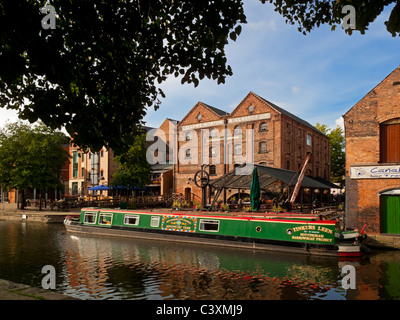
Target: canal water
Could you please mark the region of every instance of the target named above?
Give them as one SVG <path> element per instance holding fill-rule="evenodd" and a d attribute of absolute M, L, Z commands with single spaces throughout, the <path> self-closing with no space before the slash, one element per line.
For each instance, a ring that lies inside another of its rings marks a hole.
<path fill-rule="evenodd" d="M 400 252 L 394 251 L 374 253 L 367 258 L 360 261 L 344 262 L 337 259 L 271 252 L 256 252 L 245 250 L 178 244 L 148 240 L 137 240 L 95 236 L 78 236 L 67 233 L 62 224 L 46 224 L 30 222 L 0 221 L 0 278 L 41 288 L 43 276 L 42 269 L 45 265 L 52 265 L 56 271 L 56 291 L 76 298 L 92 300 L 97 299 L 158 299 L 162 300 L 179 299 L 188 299 L 192 300 L 207 299 L 283 300 L 288 299 L 353 300 L 400 299 Z M 342 284 L 342 268 L 347 265 L 354 266 L 356 272 L 355 289 L 345 289 Z"/>

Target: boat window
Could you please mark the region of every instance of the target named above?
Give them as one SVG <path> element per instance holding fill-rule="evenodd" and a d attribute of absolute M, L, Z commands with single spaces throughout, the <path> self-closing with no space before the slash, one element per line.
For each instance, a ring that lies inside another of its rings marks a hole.
<path fill-rule="evenodd" d="M 150 226 L 153 227 L 157 227 L 159 226 L 160 218 L 159 216 L 152 216 L 151 219 Z"/>
<path fill-rule="evenodd" d="M 112 213 L 100 213 L 99 218 L 99 222 L 97 223 L 101 224 L 106 225 L 111 225 L 112 221 Z"/>
<path fill-rule="evenodd" d="M 93 224 L 97 223 L 96 222 L 97 213 L 90 212 L 86 212 L 84 218 L 84 223 Z"/>
<path fill-rule="evenodd" d="M 218 232 L 219 230 L 219 220 L 205 220 L 201 219 L 200 221 L 199 228 L 200 231 L 207 231 Z"/>
<path fill-rule="evenodd" d="M 139 223 L 139 219 L 140 217 L 136 215 L 125 215 L 124 218 L 124 224 L 127 225 L 138 225 Z"/>

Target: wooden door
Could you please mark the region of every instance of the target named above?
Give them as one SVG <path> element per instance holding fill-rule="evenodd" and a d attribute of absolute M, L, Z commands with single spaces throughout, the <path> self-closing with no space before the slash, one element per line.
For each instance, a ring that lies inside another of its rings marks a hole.
<path fill-rule="evenodd" d="M 380 127 L 380 163 L 400 163 L 400 123 L 395 124 L 382 124 Z"/>

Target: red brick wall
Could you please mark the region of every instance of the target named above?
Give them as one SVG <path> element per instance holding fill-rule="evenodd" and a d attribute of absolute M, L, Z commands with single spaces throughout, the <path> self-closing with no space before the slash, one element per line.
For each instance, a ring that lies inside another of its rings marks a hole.
<path fill-rule="evenodd" d="M 400 179 L 359 179 L 361 180 L 350 179 L 350 166 L 354 165 L 379 164 L 380 156 L 379 144 L 380 138 L 380 124 L 388 120 L 400 117 L 400 85 L 395 83 L 400 81 L 400 68 L 397 68 L 344 115 L 345 123 L 346 147 L 346 222 L 349 227 L 360 227 L 365 220 L 368 223 L 367 232 L 374 234 L 380 233 L 380 218 L 379 193 L 380 192 L 390 188 L 400 188 Z"/>
<path fill-rule="evenodd" d="M 282 114 L 272 107 L 264 100 L 251 91 L 230 115 L 218 115 L 205 105 L 200 102 L 182 119 L 178 126 L 178 135 L 182 130 L 183 126 L 213 121 L 225 121 L 229 133 L 233 136 L 234 128 L 239 125 L 242 131 L 242 153 L 246 156 L 246 129 L 254 128 L 254 164 L 264 163 L 269 166 L 297 171 L 305 160 L 307 151 L 311 151 L 313 155 L 312 162 L 308 165 L 311 175 L 329 179 L 330 175 L 330 141 L 326 136 L 293 119 Z M 196 171 L 200 170 L 200 150 L 198 150 L 197 157 L 199 164 L 183 164 L 178 162 L 175 166 L 175 174 L 174 178 L 175 192 L 185 194 L 185 188 L 191 188 L 191 192 L 201 198 L 201 189 L 195 185 L 193 179 Z M 220 139 L 218 156 L 220 164 L 216 164 L 217 175 L 210 179 L 214 179 L 224 174 L 224 169 L 228 172 L 234 169 L 234 160 L 232 139 L 228 140 L 228 146 L 233 162 L 224 167 L 224 139 Z M 229 122 L 230 119 L 261 114 L 270 113 L 270 118 L 261 120 Z M 259 153 L 260 142 L 267 142 L 267 153 Z M 267 123 L 268 128 L 267 132 L 259 132 L 260 125 L 263 121 Z M 306 133 L 312 134 L 312 146 L 306 146 Z M 201 146 L 201 129 L 196 129 L 198 146 Z M 179 149 L 183 149 L 188 141 L 178 141 Z M 215 127 L 220 133 L 224 128 L 224 124 Z M 248 107 L 254 105 L 254 110 L 250 113 Z M 199 113 L 203 116 L 199 122 L 197 117 Z M 204 129 L 212 130 L 212 126 Z M 299 152 L 298 146 L 302 146 Z M 208 145 L 212 147 L 212 142 Z"/>

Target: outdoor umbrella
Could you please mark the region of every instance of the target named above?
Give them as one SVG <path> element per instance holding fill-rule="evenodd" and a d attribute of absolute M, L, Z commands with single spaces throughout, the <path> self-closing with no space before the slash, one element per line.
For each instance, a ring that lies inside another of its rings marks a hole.
<path fill-rule="evenodd" d="M 252 206 L 254 211 L 258 211 L 260 208 L 260 187 L 258 173 L 257 167 L 254 167 L 252 177 L 251 185 L 250 189 L 251 205 Z"/>
<path fill-rule="evenodd" d="M 97 186 L 93 187 L 87 189 L 89 190 L 109 190 L 109 188 L 107 186 L 103 185 L 98 185 L 100 186 Z"/>

